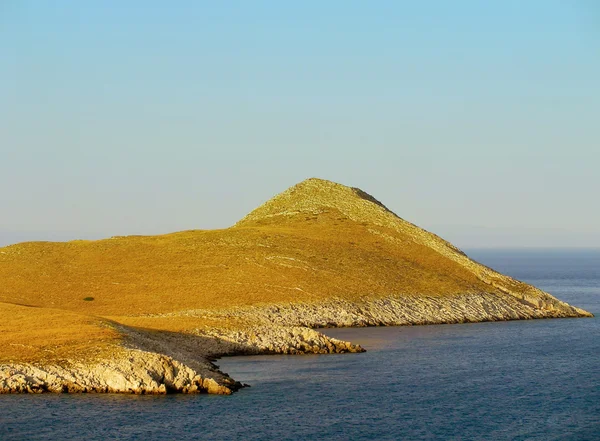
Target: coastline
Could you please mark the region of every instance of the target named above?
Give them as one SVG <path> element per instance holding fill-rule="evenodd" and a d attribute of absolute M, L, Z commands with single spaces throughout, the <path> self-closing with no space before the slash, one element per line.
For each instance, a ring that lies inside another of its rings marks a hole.
<path fill-rule="evenodd" d="M 486 293 L 458 296 L 393 296 L 359 302 L 336 300 L 314 304 L 273 305 L 216 311 L 208 310 L 193 310 L 150 316 L 146 319 L 210 318 L 219 322 L 242 318 L 244 325 L 236 328 L 204 328 L 190 329 L 186 332 L 174 332 L 135 328 L 113 323 L 113 328 L 123 336 L 121 344 L 114 347 L 110 358 L 89 362 L 70 360 L 60 363 L 0 363 L 0 393 L 120 393 L 133 394 L 202 393 L 228 395 L 245 386 L 222 372 L 213 362 L 223 356 L 246 355 L 355 353 L 366 351 L 361 346 L 327 336 L 316 330 L 320 328 L 340 328 L 374 326 L 396 326 L 463 323 L 573 317 L 591 317 L 592 314 L 557 300 L 540 307 L 509 295 L 501 297 Z"/>
<path fill-rule="evenodd" d="M 243 386 L 219 370 L 212 361 L 226 355 L 337 353 L 365 351 L 360 346 L 327 337 L 316 328 L 442 324 L 593 316 L 588 312 L 561 301 L 534 286 L 498 272 L 468 257 L 464 252 L 438 236 L 404 220 L 364 191 L 313 177 L 285 190 L 248 214 L 232 227 L 216 230 L 192 230 L 155 236 L 117 236 L 107 240 L 58 243 L 30 242 L 3 248 L 0 257 L 0 276 L 5 282 L 0 293 L 0 315 L 6 318 L 0 325 L 0 392 L 41 392 L 196 393 L 229 394 Z"/>

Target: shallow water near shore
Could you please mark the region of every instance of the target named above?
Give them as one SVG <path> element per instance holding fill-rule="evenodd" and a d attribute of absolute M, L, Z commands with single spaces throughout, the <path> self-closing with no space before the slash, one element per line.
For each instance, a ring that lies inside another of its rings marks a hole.
<path fill-rule="evenodd" d="M 476 260 L 514 277 L 534 284 L 565 301 L 594 313 L 595 318 L 521 321 L 454 325 L 323 330 L 329 335 L 363 345 L 369 351 L 362 354 L 287 356 L 231 357 L 219 360 L 218 364 L 235 379 L 253 385 L 231 396 L 28 395 L 0 396 L 0 440 L 41 439 L 208 439 L 275 439 L 279 440 L 340 439 L 585 440 L 600 439 L 600 251 L 566 250 L 525 251 L 472 250 L 467 253 Z"/>

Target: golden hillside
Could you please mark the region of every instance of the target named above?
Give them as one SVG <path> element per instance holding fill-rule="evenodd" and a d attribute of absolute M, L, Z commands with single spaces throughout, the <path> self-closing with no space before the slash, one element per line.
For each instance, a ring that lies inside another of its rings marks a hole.
<path fill-rule="evenodd" d="M 588 314 L 563 303 L 535 288 L 502 275 L 472 261 L 448 242 L 401 219 L 375 199 L 361 190 L 318 179 L 309 179 L 285 191 L 255 210 L 231 228 L 207 231 L 188 231 L 158 236 L 128 236 L 96 241 L 75 241 L 63 243 L 31 242 L 0 248 L 0 314 L 7 318 L 2 328 L 4 338 L 13 338 L 11 333 L 35 323 L 57 328 L 56 311 L 70 311 L 63 316 L 70 329 L 84 329 L 99 320 L 109 318 L 117 323 L 174 331 L 203 327 L 210 318 L 196 319 L 158 318 L 168 313 L 199 310 L 214 311 L 270 305 L 317 304 L 331 300 L 353 302 L 407 296 L 447 297 L 484 294 L 497 295 L 499 302 L 508 297 L 548 316 L 577 316 Z M 92 346 L 99 335 L 109 341 L 114 339 L 114 331 L 101 327 L 87 339 Z M 12 351 L 0 350 L 0 360 L 20 358 Z M 77 331 L 69 344 L 76 345 L 81 339 Z M 22 305 L 16 315 L 13 305 Z M 28 315 L 22 313 L 24 307 L 32 312 Z M 37 339 L 47 346 L 49 339 Z"/>

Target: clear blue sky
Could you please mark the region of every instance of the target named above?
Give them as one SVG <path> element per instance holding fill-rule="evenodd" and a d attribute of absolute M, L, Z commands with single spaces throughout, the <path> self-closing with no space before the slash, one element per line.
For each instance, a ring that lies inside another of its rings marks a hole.
<path fill-rule="evenodd" d="M 52 1 L 0 0 L 0 245 L 25 240 L 92 238 L 128 234 L 154 234 L 185 229 L 227 227 L 271 196 L 308 177 L 320 177 L 365 189 L 401 216 L 464 247 L 513 246 L 600 246 L 600 3 L 593 1 L 313 1 L 297 2 L 223 1 Z"/>

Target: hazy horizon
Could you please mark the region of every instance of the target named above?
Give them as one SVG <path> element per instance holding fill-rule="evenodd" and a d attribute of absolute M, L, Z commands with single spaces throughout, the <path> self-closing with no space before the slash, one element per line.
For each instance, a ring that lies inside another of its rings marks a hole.
<path fill-rule="evenodd" d="M 590 1 L 473 2 L 304 2 L 300 5 L 264 2 L 216 4 L 205 2 L 98 2 L 9 0 L 0 4 L 0 224 L 0 246 L 23 241 L 84 239 L 228 227 L 272 196 L 312 175 L 360 188 L 376 197 L 401 217 L 439 235 L 461 248 L 600 248 L 600 208 L 596 202 L 600 181 L 600 137 L 597 120 L 600 113 L 600 6 Z"/>

